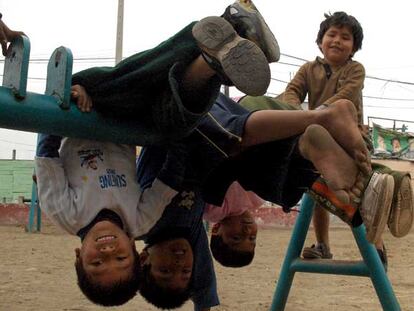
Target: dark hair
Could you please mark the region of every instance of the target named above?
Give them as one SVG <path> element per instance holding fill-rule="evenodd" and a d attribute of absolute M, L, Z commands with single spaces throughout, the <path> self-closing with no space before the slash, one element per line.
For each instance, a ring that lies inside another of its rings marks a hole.
<path fill-rule="evenodd" d="M 336 12 L 332 14 L 324 13 L 325 20 L 321 22 L 319 31 L 317 37 L 316 42 L 319 46 L 322 42 L 323 37 L 328 29 L 332 26 L 342 27 L 346 26 L 350 28 L 353 36 L 354 41 L 353 48 L 353 52 L 351 56 L 352 57 L 354 53 L 362 48 L 363 35 L 363 31 L 362 27 L 356 18 L 344 12 Z"/>
<path fill-rule="evenodd" d="M 75 264 L 78 282 L 78 285 L 84 295 L 93 303 L 104 306 L 118 306 L 125 303 L 135 296 L 141 283 L 141 269 L 138 252 L 134 248 L 134 259 L 131 276 L 125 280 L 117 282 L 108 286 L 97 284 L 95 284 L 85 271 L 81 260 L 77 260 Z"/>
<path fill-rule="evenodd" d="M 150 264 L 142 266 L 142 273 L 143 277 L 141 286 L 140 291 L 141 296 L 145 298 L 145 300 L 160 309 L 173 309 L 181 307 L 191 296 L 190 285 L 185 289 L 181 290 L 174 289 L 170 289 L 162 287 L 157 284 L 155 279 L 150 272 L 151 268 Z"/>
<path fill-rule="evenodd" d="M 212 235 L 210 242 L 210 248 L 214 258 L 217 261 L 224 266 L 229 267 L 242 267 L 250 264 L 254 257 L 255 253 L 254 251 L 250 252 L 244 251 L 238 251 L 231 248 L 224 242 L 221 236 L 217 235 Z"/>

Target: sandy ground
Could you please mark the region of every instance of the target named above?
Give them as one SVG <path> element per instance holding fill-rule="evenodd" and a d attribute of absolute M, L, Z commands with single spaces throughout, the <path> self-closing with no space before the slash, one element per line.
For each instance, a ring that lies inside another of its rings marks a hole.
<path fill-rule="evenodd" d="M 2 226 L 0 230 L 0 238 L 2 242 L 2 250 L 0 254 L 0 311 L 9 310 L 15 311 L 24 310 L 99 310 L 103 309 L 92 304 L 83 297 L 76 285 L 73 266 L 74 254 L 73 249 L 79 245 L 78 239 L 63 233 L 52 226 L 45 226 L 40 234 L 27 234 L 22 227 Z M 290 236 L 292 230 L 282 228 L 260 229 L 258 240 L 257 253 L 253 264 L 244 269 L 228 269 L 216 266 L 221 306 L 213 309 L 214 311 L 235 310 L 258 311 L 269 309 L 276 282 Z M 350 311 L 357 310 L 372 311 L 382 310 L 369 278 L 297 273 L 295 278 L 285 311 L 317 310 L 322 311 Z M 395 239 L 386 231 L 385 242 L 388 247 L 390 264 L 388 274 L 403 311 L 414 310 L 414 232 L 402 239 Z M 346 228 L 332 229 L 333 252 L 336 259 L 359 259 L 360 256 L 350 230 Z M 139 296 L 120 308 L 106 308 L 106 310 L 157 310 L 148 304 Z M 192 304 L 188 303 L 179 310 L 192 310 Z M 308 237 L 307 245 L 313 240 Z M 142 244 L 138 244 L 138 248 L 142 249 Z"/>

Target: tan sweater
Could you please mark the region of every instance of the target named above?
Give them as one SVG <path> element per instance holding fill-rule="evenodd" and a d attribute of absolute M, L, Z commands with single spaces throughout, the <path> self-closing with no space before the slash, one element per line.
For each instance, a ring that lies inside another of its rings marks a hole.
<path fill-rule="evenodd" d="M 362 98 L 362 92 L 365 75 L 365 70 L 362 64 L 351 60 L 341 67 L 337 68 L 333 68 L 326 64 L 324 59 L 317 57 L 315 61 L 309 62 L 300 67 L 293 80 L 288 85 L 285 91 L 279 98 L 283 101 L 292 104 L 299 105 L 303 102 L 308 94 L 309 109 L 314 109 L 322 104 L 330 104 L 339 99 L 347 99 L 353 102 L 358 112 L 358 119 L 360 124 L 363 124 Z M 332 71 L 328 79 L 327 72 Z"/>

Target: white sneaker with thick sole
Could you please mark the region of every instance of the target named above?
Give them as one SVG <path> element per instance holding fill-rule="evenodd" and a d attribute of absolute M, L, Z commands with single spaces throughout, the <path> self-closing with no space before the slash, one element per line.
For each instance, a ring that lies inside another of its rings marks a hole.
<path fill-rule="evenodd" d="M 391 175 L 374 172 L 372 175 L 363 195 L 360 207 L 360 212 L 365 225 L 367 233 L 366 238 L 369 242 L 375 244 L 380 239 L 387 224 L 393 197 L 394 184 L 394 180 Z"/>
<path fill-rule="evenodd" d="M 393 176 L 395 185 L 397 189 L 394 190 L 394 196 L 389 218 L 388 222 L 388 226 L 392 235 L 399 238 L 407 235 L 410 231 L 413 225 L 414 215 L 413 193 L 412 191 L 411 178 L 409 174 L 407 174 L 401 177 L 390 175 Z M 395 178 L 401 178 L 401 181 L 396 180 Z M 400 173 L 394 172 L 398 175 Z"/>

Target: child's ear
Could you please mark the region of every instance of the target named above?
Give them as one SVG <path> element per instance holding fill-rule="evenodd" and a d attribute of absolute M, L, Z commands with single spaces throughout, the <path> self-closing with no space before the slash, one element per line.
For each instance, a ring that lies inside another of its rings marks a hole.
<path fill-rule="evenodd" d="M 323 54 L 322 49 L 321 45 L 322 47 L 321 43 L 320 43 L 317 44 L 319 49 Z"/>
<path fill-rule="evenodd" d="M 212 235 L 217 235 L 221 224 L 219 223 L 217 223 L 213 225 L 212 230 Z"/>
<path fill-rule="evenodd" d="M 80 249 L 79 248 L 75 248 L 75 252 L 76 260 L 79 260 L 80 258 Z"/>

